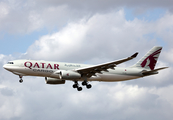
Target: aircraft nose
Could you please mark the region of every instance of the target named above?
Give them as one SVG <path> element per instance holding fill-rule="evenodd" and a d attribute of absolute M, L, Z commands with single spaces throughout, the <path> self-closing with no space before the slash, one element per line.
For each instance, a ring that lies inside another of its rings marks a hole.
<path fill-rule="evenodd" d="M 6 69 L 6 65 L 3 65 L 3 68 Z"/>
<path fill-rule="evenodd" d="M 6 64 L 2 66 L 4 67 L 3 68 L 7 70 L 9 70 L 9 68 Z"/>

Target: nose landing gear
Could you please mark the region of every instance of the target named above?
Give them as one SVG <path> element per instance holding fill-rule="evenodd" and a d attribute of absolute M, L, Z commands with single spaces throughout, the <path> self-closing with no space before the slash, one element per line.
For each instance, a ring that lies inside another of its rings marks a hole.
<path fill-rule="evenodd" d="M 24 77 L 19 75 L 20 80 L 19 81 L 21 84 L 23 81 L 22 77 Z"/>

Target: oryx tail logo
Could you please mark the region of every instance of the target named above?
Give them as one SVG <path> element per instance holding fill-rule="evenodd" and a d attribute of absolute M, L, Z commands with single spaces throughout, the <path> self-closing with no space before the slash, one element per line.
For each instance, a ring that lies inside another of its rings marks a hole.
<path fill-rule="evenodd" d="M 148 67 L 152 70 L 154 70 L 154 68 L 156 64 L 157 60 L 162 49 L 162 48 L 156 51 L 151 54 L 146 58 L 145 59 L 141 64 L 141 67 Z"/>

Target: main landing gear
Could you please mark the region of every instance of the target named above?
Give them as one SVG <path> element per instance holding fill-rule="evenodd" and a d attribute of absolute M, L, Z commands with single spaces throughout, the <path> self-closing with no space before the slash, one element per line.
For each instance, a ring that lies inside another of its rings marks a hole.
<path fill-rule="evenodd" d="M 74 84 L 73 83 L 73 88 L 77 88 L 78 91 L 81 91 L 82 90 L 82 86 L 81 88 L 76 80 Z"/>
<path fill-rule="evenodd" d="M 19 81 L 21 84 L 23 81 L 22 76 L 19 75 L 20 80 Z"/>
<path fill-rule="evenodd" d="M 78 91 L 82 91 L 82 87 L 79 86 L 78 81 L 74 81 L 73 88 L 77 88 Z M 90 84 L 89 85 L 87 81 L 83 81 L 82 84 L 84 87 L 85 85 L 87 89 L 89 89 L 93 86 Z"/>
<path fill-rule="evenodd" d="M 83 81 L 82 84 L 84 87 L 85 85 L 87 89 L 89 89 L 93 86 L 90 84 L 89 85 L 87 81 Z"/>

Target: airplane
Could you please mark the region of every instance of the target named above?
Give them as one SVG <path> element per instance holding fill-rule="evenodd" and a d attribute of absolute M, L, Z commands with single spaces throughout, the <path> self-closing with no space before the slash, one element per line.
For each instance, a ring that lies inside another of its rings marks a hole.
<path fill-rule="evenodd" d="M 116 66 L 120 64 L 133 59 L 134 57 L 135 59 L 138 54 L 138 52 L 129 57 L 122 59 L 106 63 L 95 65 L 91 65 L 74 63 L 54 62 L 39 60 L 18 60 L 10 61 L 2 67 L 5 69 L 11 72 L 16 75 L 18 75 L 20 79 L 19 82 L 22 83 L 23 81 L 22 77 L 25 76 L 34 76 L 45 77 L 45 80 L 47 84 L 65 84 L 66 79 L 74 82 L 73 87 L 80 91 L 82 90 L 82 88 L 77 81 L 81 81 L 83 86 L 86 86 L 87 90 L 93 86 L 88 82 L 91 81 L 114 82 L 135 79 L 152 75 L 158 74 L 158 71 L 164 69 L 168 68 L 169 67 L 165 67 L 154 69 L 162 49 L 163 48 L 159 46 L 155 46 L 150 50 L 135 64 L 129 67 L 123 68 L 122 68 Z"/>

